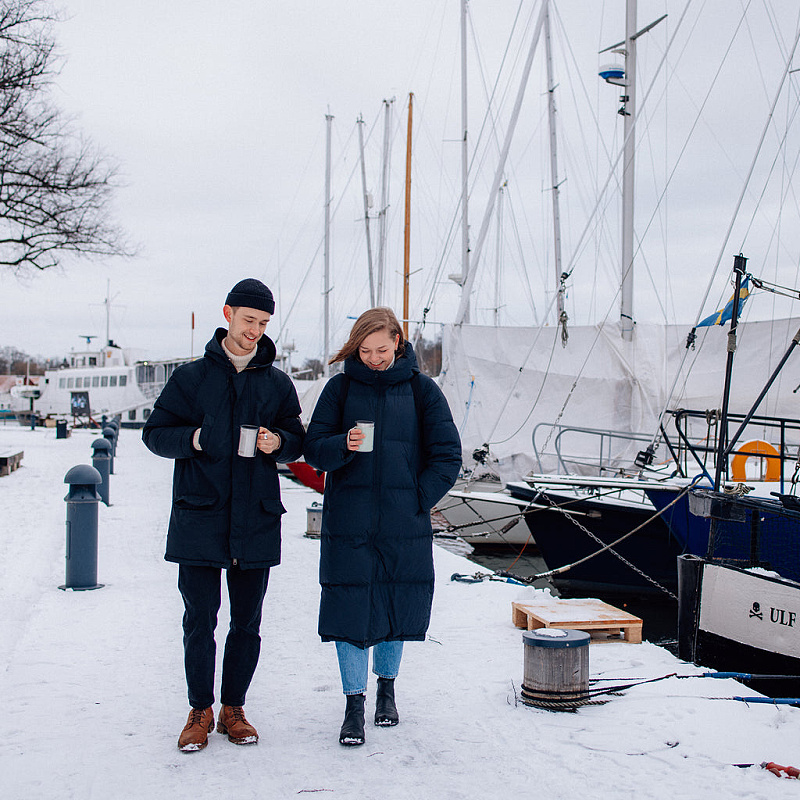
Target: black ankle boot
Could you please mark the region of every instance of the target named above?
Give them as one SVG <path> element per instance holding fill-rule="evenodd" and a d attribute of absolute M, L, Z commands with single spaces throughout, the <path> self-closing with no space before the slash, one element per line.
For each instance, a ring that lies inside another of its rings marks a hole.
<path fill-rule="evenodd" d="M 364 744 L 365 740 L 365 714 L 364 710 L 365 696 L 362 694 L 346 695 L 346 706 L 345 717 L 340 732 L 339 740 L 340 744 L 348 746 L 356 746 Z"/>
<path fill-rule="evenodd" d="M 376 707 L 374 721 L 375 725 L 380 726 L 393 726 L 398 724 L 399 718 L 395 703 L 394 692 L 394 679 L 387 679 L 379 677 L 377 683 Z"/>

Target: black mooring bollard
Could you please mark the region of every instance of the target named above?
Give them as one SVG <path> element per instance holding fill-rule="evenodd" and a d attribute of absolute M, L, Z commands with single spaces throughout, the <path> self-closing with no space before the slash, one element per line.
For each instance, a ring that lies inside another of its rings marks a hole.
<path fill-rule="evenodd" d="M 101 588 L 102 584 L 97 584 L 98 518 L 98 498 L 95 487 L 102 482 L 101 476 L 95 468 L 88 465 L 76 465 L 65 474 L 64 482 L 70 485 L 69 491 L 65 499 L 67 503 L 66 520 L 66 582 L 59 589 L 88 590 Z"/>
<path fill-rule="evenodd" d="M 110 506 L 110 470 L 112 454 L 112 447 L 108 440 L 104 438 L 99 438 L 90 443 L 93 451 L 92 464 L 102 478 L 97 490 L 102 501 L 106 506 Z"/>
<path fill-rule="evenodd" d="M 102 435 L 110 443 L 110 474 L 115 474 L 114 469 L 114 458 L 116 434 L 113 428 L 106 426 L 102 431 Z"/>

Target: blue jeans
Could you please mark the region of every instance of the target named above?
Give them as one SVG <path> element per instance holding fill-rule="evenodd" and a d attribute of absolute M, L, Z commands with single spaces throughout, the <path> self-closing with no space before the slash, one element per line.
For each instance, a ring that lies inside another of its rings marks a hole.
<path fill-rule="evenodd" d="M 336 648 L 344 694 L 349 695 L 362 694 L 366 693 L 368 674 L 369 648 L 360 648 L 342 641 L 336 641 Z M 393 679 L 397 677 L 403 650 L 403 641 L 389 641 L 377 644 L 373 648 L 373 673 L 382 678 Z"/>

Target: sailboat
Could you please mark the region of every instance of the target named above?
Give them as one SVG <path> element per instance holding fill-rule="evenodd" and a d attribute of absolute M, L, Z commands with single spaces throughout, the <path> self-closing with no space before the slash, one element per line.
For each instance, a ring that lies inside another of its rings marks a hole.
<path fill-rule="evenodd" d="M 703 332 L 701 347 L 687 356 L 687 326 L 637 323 L 631 333 L 632 314 L 625 301 L 624 279 L 631 274 L 633 252 L 628 238 L 623 247 L 621 295 L 623 299 L 619 321 L 569 328 L 569 347 L 559 349 L 562 332 L 557 328 L 508 329 L 469 325 L 463 319 L 445 329 L 445 366 L 442 384 L 452 407 L 465 409 L 463 423 L 467 448 L 494 459 L 495 469 L 508 476 L 522 476 L 533 470 L 540 475 L 566 471 L 582 476 L 584 490 L 598 474 L 608 476 L 627 471 L 628 475 L 640 474 L 643 466 L 673 461 L 662 439 L 654 434 L 665 419 L 679 375 L 681 404 L 691 408 L 714 409 L 718 407 L 726 339 L 709 329 Z M 741 344 L 742 358 L 751 365 L 735 388 L 734 397 L 748 397 L 750 387 L 763 383 L 768 365 L 763 357 L 777 331 L 797 325 L 795 319 L 753 323 Z M 790 415 L 794 399 L 783 394 L 771 399 L 773 416 Z M 629 437 L 612 455 L 602 452 L 617 432 Z M 629 56 L 633 40 L 650 27 L 637 32 L 628 20 L 624 49 Z M 800 368 L 789 364 L 785 383 L 800 379 Z M 641 448 L 635 432 L 649 432 L 650 448 Z M 568 551 L 575 551 L 559 534 L 551 536 Z M 672 540 L 672 558 L 684 545 Z M 647 501 L 643 512 L 652 516 L 656 509 Z M 575 482 L 564 481 L 562 487 L 576 491 Z M 680 366 L 688 360 L 692 368 L 687 374 Z M 792 59 L 788 57 L 781 84 L 785 79 Z M 631 237 L 630 227 L 624 225 L 623 238 Z M 626 102 L 636 95 L 626 87 Z M 497 392 L 498 386 L 508 387 L 505 393 Z M 535 476 L 528 481 L 538 489 Z M 576 526 L 565 525 L 576 534 Z M 626 145 L 634 138 L 626 135 Z"/>
<path fill-rule="evenodd" d="M 800 470 L 800 450 L 789 492 L 772 492 L 773 498 L 753 497 L 742 491 L 721 491 L 720 480 L 727 465 L 727 459 L 756 412 L 769 386 L 775 381 L 800 341 L 800 328 L 745 418 L 730 436 L 721 435 L 715 466 L 714 487 L 690 492 L 691 516 L 700 523 L 710 522 L 707 551 L 702 557 L 686 554 L 679 558 L 679 646 L 682 659 L 725 671 L 736 671 L 742 677 L 760 684 L 768 674 L 766 691 L 773 696 L 785 692 L 796 696 L 800 691 L 800 499 L 797 495 L 797 481 Z M 735 346 L 728 351 L 721 424 L 727 432 L 729 394 L 734 364 Z M 730 337 L 735 342 L 738 315 L 733 312 Z M 783 462 L 779 457 L 772 462 L 772 471 Z M 737 272 L 737 291 L 743 270 Z M 791 421 L 797 430 L 800 419 Z"/>

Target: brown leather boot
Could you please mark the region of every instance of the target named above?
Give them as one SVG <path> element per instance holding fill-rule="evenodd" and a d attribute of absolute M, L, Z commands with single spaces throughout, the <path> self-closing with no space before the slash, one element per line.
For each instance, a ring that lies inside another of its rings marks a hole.
<path fill-rule="evenodd" d="M 192 708 L 186 724 L 181 733 L 178 743 L 179 749 L 184 752 L 191 752 L 203 749 L 208 743 L 208 735 L 214 728 L 214 710 L 210 707 L 203 710 Z"/>
<path fill-rule="evenodd" d="M 222 705 L 217 724 L 217 732 L 228 735 L 229 742 L 240 745 L 253 744 L 258 743 L 258 734 L 255 728 L 246 720 L 242 706 L 230 706 Z"/>

